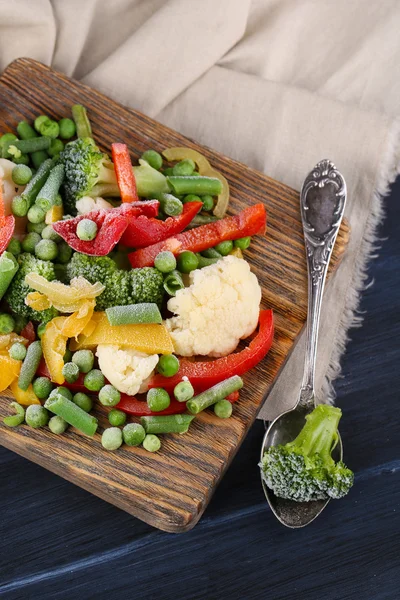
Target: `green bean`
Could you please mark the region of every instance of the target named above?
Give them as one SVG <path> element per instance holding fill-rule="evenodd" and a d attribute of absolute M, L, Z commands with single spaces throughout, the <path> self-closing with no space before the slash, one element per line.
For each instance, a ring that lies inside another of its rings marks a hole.
<path fill-rule="evenodd" d="M 157 436 L 152 434 L 149 434 L 145 436 L 145 437 L 142 444 L 145 450 L 149 451 L 150 452 L 156 452 L 160 449 L 161 445 L 161 442 Z"/>
<path fill-rule="evenodd" d="M 76 132 L 78 138 L 92 137 L 92 132 L 90 122 L 87 115 L 86 109 L 81 105 L 77 104 L 71 107 L 73 119 L 76 125 Z"/>
<path fill-rule="evenodd" d="M 184 288 L 184 284 L 180 273 L 176 269 L 170 273 L 164 278 L 163 286 L 166 292 L 171 296 L 175 296 L 177 291 Z"/>
<path fill-rule="evenodd" d="M 197 414 L 217 402 L 226 398 L 230 394 L 242 388 L 243 386 L 243 381 L 240 376 L 235 375 L 215 385 L 206 391 L 203 392 L 189 400 L 186 405 L 190 413 Z"/>
<path fill-rule="evenodd" d="M 187 176 L 177 176 L 173 175 L 166 178 L 174 193 L 179 194 L 179 195 L 184 194 L 208 195 L 215 196 L 221 193 L 222 189 L 222 185 L 220 180 L 216 178 L 197 176 L 199 177 Z"/>
<path fill-rule="evenodd" d="M 0 299 L 3 297 L 9 286 L 13 278 L 17 272 L 19 267 L 18 263 L 14 255 L 7 250 L 1 254 L 0 259 Z"/>
<path fill-rule="evenodd" d="M 198 259 L 198 268 L 200 269 L 210 265 L 214 264 L 223 257 L 217 258 L 207 258 L 198 253 L 196 255 Z"/>
<path fill-rule="evenodd" d="M 167 193 L 161 193 L 159 196 L 160 208 L 166 215 L 171 216 L 177 216 L 181 214 L 183 210 L 183 205 L 181 201 L 177 198 L 171 194 Z"/>
<path fill-rule="evenodd" d="M 52 390 L 49 396 L 50 398 L 55 396 L 56 395 L 61 395 L 68 399 L 72 401 L 73 396 L 71 391 L 67 388 L 63 386 L 60 386 Z"/>
<path fill-rule="evenodd" d="M 64 144 L 61 140 L 57 138 L 58 139 L 53 139 L 49 148 L 47 151 L 49 156 L 53 158 L 59 156 L 61 152 L 62 152 L 64 148 Z"/>
<path fill-rule="evenodd" d="M 29 208 L 35 201 L 38 194 L 41 190 L 45 183 L 48 177 L 51 170 L 52 163 L 52 159 L 46 159 L 40 166 L 36 174 L 34 175 L 21 195 L 21 197 L 27 204 L 27 208 L 25 214 L 26 215 Z"/>
<path fill-rule="evenodd" d="M 9 427 L 14 427 L 18 426 L 24 422 L 25 416 L 25 409 L 21 405 L 16 402 L 11 402 L 9 406 L 15 411 L 15 415 L 6 416 L 3 420 L 4 424 Z"/>
<path fill-rule="evenodd" d="M 4 148 L 9 144 L 14 141 L 18 139 L 16 135 L 10 132 L 3 134 L 0 138 L 0 149 L 2 154 Z"/>
<path fill-rule="evenodd" d="M 187 229 L 192 229 L 206 224 L 213 223 L 219 220 L 218 218 L 212 215 L 201 214 L 197 214 L 192 220 L 188 226 L 187 225 Z"/>
<path fill-rule="evenodd" d="M 123 440 L 122 431 L 117 427 L 111 427 L 104 430 L 101 439 L 101 444 L 106 450 L 113 451 L 119 448 L 122 444 Z"/>
<path fill-rule="evenodd" d="M 68 423 L 61 417 L 57 415 L 51 417 L 48 423 L 49 428 L 54 434 L 59 435 L 63 433 L 64 433 L 68 426 Z"/>
<path fill-rule="evenodd" d="M 139 419 L 146 432 L 151 434 L 182 433 L 186 433 L 192 420 L 194 419 L 194 415 L 180 414 L 176 414 L 172 415 L 160 415 L 144 416 Z"/>
<path fill-rule="evenodd" d="M 106 314 L 110 325 L 114 326 L 132 324 L 162 323 L 162 317 L 157 304 L 153 303 L 138 303 L 140 304 L 121 306 L 114 306 L 106 309 Z"/>
<path fill-rule="evenodd" d="M 30 344 L 27 350 L 27 354 L 23 363 L 21 369 L 19 376 L 18 383 L 19 388 L 25 391 L 27 390 L 34 377 L 42 357 L 42 347 L 40 341 L 35 341 Z"/>
<path fill-rule="evenodd" d="M 38 136 L 36 132 L 32 126 L 27 122 L 26 121 L 22 121 L 18 123 L 17 128 L 17 132 L 20 139 L 23 140 L 31 139 Z"/>
<path fill-rule="evenodd" d="M 250 245 L 251 241 L 251 237 L 249 236 L 241 238 L 240 238 L 233 241 L 233 244 L 235 248 L 238 248 L 242 250 L 246 250 Z"/>
<path fill-rule="evenodd" d="M 36 169 L 39 169 L 40 167 L 49 157 L 46 151 L 42 150 L 31 153 L 30 157 L 33 164 Z"/>
<path fill-rule="evenodd" d="M 98 426 L 98 420 L 93 416 L 88 414 L 73 402 L 60 394 L 55 394 L 54 396 L 50 396 L 45 403 L 45 408 L 59 416 L 60 416 L 69 424 L 75 427 L 80 431 L 90 436 L 94 435 Z"/>
<path fill-rule="evenodd" d="M 222 258 L 222 254 L 215 249 L 217 248 L 210 248 L 201 252 L 201 255 L 206 258 L 216 258 L 218 259 Z"/>
<path fill-rule="evenodd" d="M 41 208 L 46 213 L 56 202 L 56 200 L 59 190 L 64 178 L 64 166 L 60 164 L 52 168 L 43 186 L 40 190 L 35 200 L 35 204 Z"/>
<path fill-rule="evenodd" d="M 14 156 L 12 160 L 17 165 L 21 165 L 25 166 L 29 165 L 29 156 L 26 154 L 20 154 L 20 156 L 16 157 Z"/>
<path fill-rule="evenodd" d="M 23 140 L 18 140 L 11 142 L 5 146 L 5 149 L 9 149 L 11 145 L 16 148 L 22 153 L 29 154 L 38 151 L 46 150 L 50 147 L 51 141 L 51 137 L 37 137 Z"/>

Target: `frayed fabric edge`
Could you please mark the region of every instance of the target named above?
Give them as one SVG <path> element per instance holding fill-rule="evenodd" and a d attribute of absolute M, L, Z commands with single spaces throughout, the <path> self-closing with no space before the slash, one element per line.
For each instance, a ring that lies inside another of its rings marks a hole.
<path fill-rule="evenodd" d="M 390 191 L 390 186 L 400 172 L 400 120 L 396 119 L 393 123 L 389 131 L 386 147 L 379 169 L 375 184 L 371 206 L 371 211 L 368 218 L 364 234 L 355 264 L 355 275 L 347 293 L 344 310 L 337 331 L 329 364 L 321 389 L 321 397 L 332 404 L 336 396 L 333 382 L 341 375 L 341 359 L 346 349 L 346 345 L 349 340 L 349 329 L 362 326 L 364 317 L 359 310 L 362 292 L 370 286 L 372 282 L 368 282 L 368 268 L 371 260 L 376 257 L 380 246 L 380 241 L 378 235 L 378 227 L 382 222 L 385 215 L 384 208 L 384 199 Z"/>

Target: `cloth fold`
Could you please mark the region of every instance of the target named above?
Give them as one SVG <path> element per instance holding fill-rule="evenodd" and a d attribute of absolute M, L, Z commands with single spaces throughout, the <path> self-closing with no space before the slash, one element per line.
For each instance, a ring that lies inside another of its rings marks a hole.
<path fill-rule="evenodd" d="M 317 363 L 316 386 L 319 399 L 333 400 L 332 380 L 340 373 L 340 360 L 350 327 L 359 324 L 361 318 L 356 313 L 359 297 L 367 278 L 366 269 L 376 241 L 376 228 L 383 213 L 382 198 L 400 166 L 399 122 L 400 96 L 398 24 L 400 20 L 400 4 L 395 0 L 350 0 L 218 0 L 112 0 L 19 0 L 15 2 L 0 0 L 0 70 L 14 59 L 23 56 L 35 58 L 106 93 L 126 105 L 136 108 L 189 136 L 247 164 L 299 190 L 306 173 L 323 157 L 333 160 L 349 184 L 346 214 L 352 230 L 349 246 L 341 266 L 328 283 L 324 299 Z M 293 404 L 299 392 L 304 358 L 304 341 L 301 337 L 258 415 L 269 420 Z"/>

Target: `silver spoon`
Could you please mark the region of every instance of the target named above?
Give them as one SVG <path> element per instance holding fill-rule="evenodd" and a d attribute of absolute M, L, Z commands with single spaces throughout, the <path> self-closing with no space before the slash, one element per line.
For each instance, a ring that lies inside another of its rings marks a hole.
<path fill-rule="evenodd" d="M 320 312 L 325 281 L 333 248 L 343 216 L 347 193 L 345 180 L 330 160 L 321 160 L 305 179 L 301 192 L 300 203 L 308 270 L 308 308 L 306 332 L 306 349 L 304 373 L 300 394 L 294 408 L 281 414 L 269 426 L 264 437 L 261 450 L 261 458 L 268 447 L 287 443 L 295 438 L 305 423 L 305 417 L 317 405 L 314 388 L 315 365 Z M 297 502 L 277 497 L 261 477 L 264 493 L 273 512 L 280 522 L 289 528 L 298 528 L 310 524 L 322 511 L 330 500 L 322 500 L 306 502 Z M 341 460 L 343 451 L 340 435 L 332 456 L 336 460 Z"/>

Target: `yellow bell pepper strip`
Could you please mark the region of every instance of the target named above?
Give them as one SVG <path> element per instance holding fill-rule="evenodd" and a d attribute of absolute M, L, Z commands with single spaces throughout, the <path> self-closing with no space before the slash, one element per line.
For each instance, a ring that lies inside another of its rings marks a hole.
<path fill-rule="evenodd" d="M 60 385 L 64 383 L 65 379 L 62 373 L 62 371 L 64 364 L 64 355 L 66 351 L 68 337 L 61 332 L 68 317 L 56 317 L 48 323 L 42 336 L 42 345 L 43 355 L 52 381 Z"/>
<path fill-rule="evenodd" d="M 73 351 L 85 348 L 92 348 L 100 344 L 112 344 L 124 347 L 129 347 L 148 354 L 170 354 L 174 351 L 172 342 L 169 334 L 166 328 L 161 324 L 133 324 L 117 326 L 111 326 L 105 312 L 99 312 L 94 314 L 92 318 L 97 324 L 92 334 L 88 336 L 80 335 L 77 341 L 72 340 L 69 348 Z"/>
<path fill-rule="evenodd" d="M 33 309 L 33 310 L 40 311 L 46 310 L 52 306 L 52 304 L 48 298 L 43 294 L 39 292 L 35 291 L 36 292 L 30 292 L 26 297 L 25 301 L 26 305 Z"/>
<path fill-rule="evenodd" d="M 78 335 L 82 333 L 91 321 L 94 312 L 95 304 L 96 304 L 95 299 L 87 300 L 84 301 L 78 311 L 74 312 L 70 316 L 66 318 L 62 327 L 61 333 L 65 336 L 69 338 L 74 337 L 77 339 Z"/>
<path fill-rule="evenodd" d="M 54 205 L 46 212 L 45 219 L 45 223 L 48 225 L 56 222 L 62 219 L 63 215 L 63 206 L 61 205 Z"/>
<path fill-rule="evenodd" d="M 16 334 L 17 333 L 13 332 L 9 334 L 0 335 L 0 354 L 4 351 L 8 351 L 13 344 L 16 343 L 21 343 L 25 345 L 29 342 L 26 338 Z"/>
<path fill-rule="evenodd" d="M 97 325 L 97 321 L 93 320 L 93 318 L 91 318 L 91 319 L 84 328 L 81 333 L 82 333 L 83 336 L 87 337 L 91 335 L 94 331 Z"/>
<path fill-rule="evenodd" d="M 13 382 L 17 380 L 20 372 L 22 362 L 13 359 L 6 353 L 1 352 L 0 357 L 0 392 L 5 391 Z"/>
<path fill-rule="evenodd" d="M 180 147 L 166 148 L 162 153 L 165 158 L 169 161 L 178 161 L 186 159 L 192 159 L 196 164 L 200 175 L 209 177 L 218 178 L 222 184 L 222 192 L 218 195 L 216 204 L 212 213 L 217 217 L 222 219 L 225 215 L 228 207 L 230 194 L 229 189 L 229 185 L 225 177 L 211 166 L 208 160 L 200 153 L 190 148 Z"/>
<path fill-rule="evenodd" d="M 18 386 L 17 380 L 14 380 L 10 385 L 10 389 L 18 403 L 22 405 L 27 406 L 34 404 L 41 404 L 39 399 L 36 395 L 33 390 L 32 384 L 31 383 L 26 391 L 21 390 Z"/>
<path fill-rule="evenodd" d="M 69 286 L 57 281 L 48 281 L 43 277 L 35 273 L 30 273 L 25 278 L 25 282 L 32 288 L 43 295 L 51 305 L 61 312 L 72 313 L 80 309 L 83 303 L 88 299 L 93 299 L 102 293 L 104 286 L 98 282 L 91 284 L 84 277 L 73 278 Z M 36 310 L 44 310 L 44 308 L 39 308 L 40 303 L 46 304 L 44 300 L 34 292 L 30 292 L 26 299 L 26 303 L 30 306 L 36 305 Z"/>

